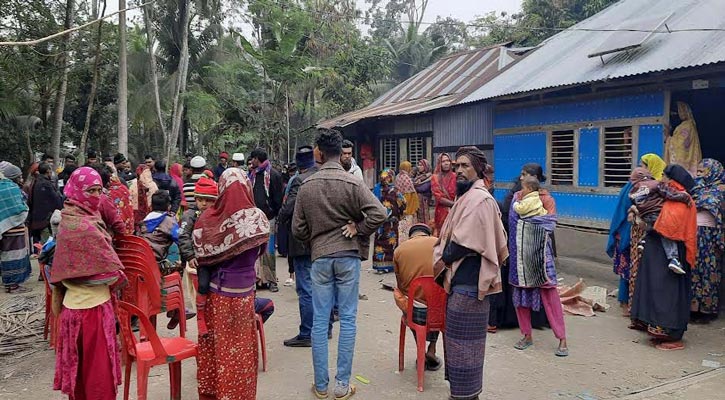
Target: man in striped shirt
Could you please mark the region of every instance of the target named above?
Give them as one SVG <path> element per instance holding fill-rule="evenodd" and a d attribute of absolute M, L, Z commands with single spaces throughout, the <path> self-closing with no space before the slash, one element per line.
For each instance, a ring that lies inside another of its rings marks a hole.
<path fill-rule="evenodd" d="M 183 195 L 190 209 L 194 207 L 195 205 L 194 191 L 196 182 L 204 175 L 204 171 L 206 168 L 206 161 L 203 157 L 199 156 L 194 156 L 190 161 L 190 165 L 192 170 L 192 174 L 190 178 L 185 181 L 183 188 Z"/>

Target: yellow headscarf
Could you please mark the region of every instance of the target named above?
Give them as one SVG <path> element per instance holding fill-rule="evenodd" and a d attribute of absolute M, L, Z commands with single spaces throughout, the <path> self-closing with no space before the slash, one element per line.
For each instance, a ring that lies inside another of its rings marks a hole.
<path fill-rule="evenodd" d="M 408 161 L 404 161 L 400 163 L 399 170 L 409 172 L 407 173 L 411 173 L 412 169 L 412 164 Z"/>
<path fill-rule="evenodd" d="M 641 159 L 643 166 L 645 166 L 656 180 L 661 180 L 665 169 L 667 165 L 664 160 L 657 155 L 653 153 L 649 153 L 642 156 Z"/>

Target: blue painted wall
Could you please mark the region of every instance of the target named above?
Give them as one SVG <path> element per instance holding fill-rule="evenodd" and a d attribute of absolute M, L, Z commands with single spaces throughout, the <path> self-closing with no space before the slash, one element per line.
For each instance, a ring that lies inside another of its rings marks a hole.
<path fill-rule="evenodd" d="M 664 158 L 664 127 L 661 125 L 641 125 L 639 128 L 639 139 L 637 153 L 639 158 L 643 155 L 649 153 L 654 153 Z"/>
<path fill-rule="evenodd" d="M 551 193 L 556 202 L 557 210 L 557 214 L 561 217 L 572 218 L 584 220 L 591 220 L 599 222 L 610 221 L 615 209 L 618 197 L 617 195 L 571 193 L 558 191 Z"/>
<path fill-rule="evenodd" d="M 588 129 L 581 129 L 579 139 L 578 172 L 578 186 L 591 186 L 595 187 L 599 185 L 599 165 L 600 161 L 599 150 L 600 133 L 598 128 L 592 128 Z"/>
<path fill-rule="evenodd" d="M 496 112 L 494 123 L 494 129 L 500 129 L 531 126 L 608 120 L 619 119 L 662 116 L 664 105 L 664 92 L 656 93 L 614 97 L 576 102 L 556 104 Z"/>
<path fill-rule="evenodd" d="M 534 162 L 538 163 L 544 167 L 546 166 L 547 148 L 547 136 L 545 132 L 526 132 L 507 135 L 500 135 L 494 136 L 494 163 L 496 180 L 503 182 L 509 182 L 520 175 L 521 168 L 524 164 Z"/>

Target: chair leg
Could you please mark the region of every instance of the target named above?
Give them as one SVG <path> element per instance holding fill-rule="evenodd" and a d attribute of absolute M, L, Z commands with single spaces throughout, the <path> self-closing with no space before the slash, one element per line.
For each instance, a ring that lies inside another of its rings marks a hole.
<path fill-rule="evenodd" d="M 404 356 L 406 329 L 406 325 L 404 321 L 401 316 L 400 330 L 399 339 L 399 371 L 404 371 Z"/>
<path fill-rule="evenodd" d="M 425 365 L 425 354 L 426 334 L 425 329 L 416 329 L 416 337 L 417 359 L 417 371 L 418 385 L 417 389 L 419 392 L 423 392 L 424 381 Z"/>
<path fill-rule="evenodd" d="M 267 362 L 266 341 L 263 324 L 264 323 L 257 319 L 256 323 L 259 335 L 260 345 L 261 349 L 262 363 L 262 368 L 263 372 L 267 372 Z"/>
<path fill-rule="evenodd" d="M 181 400 L 181 361 L 176 361 L 178 362 L 169 363 L 170 384 L 171 398 L 173 400 Z"/>
<path fill-rule="evenodd" d="M 123 399 L 128 400 L 129 398 L 130 383 L 131 373 L 132 361 L 131 363 L 130 357 L 126 356 L 125 359 L 125 364 L 124 387 L 124 395 Z"/>
<path fill-rule="evenodd" d="M 150 371 L 150 367 L 148 367 L 139 361 L 137 364 L 137 400 L 147 400 L 148 380 L 149 375 Z"/>

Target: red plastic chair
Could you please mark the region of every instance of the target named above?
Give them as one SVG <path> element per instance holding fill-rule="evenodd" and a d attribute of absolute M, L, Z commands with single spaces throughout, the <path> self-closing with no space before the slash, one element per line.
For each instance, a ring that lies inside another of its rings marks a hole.
<path fill-rule="evenodd" d="M 258 337 L 261 350 L 262 362 L 262 368 L 263 372 L 267 372 L 267 361 L 266 342 L 264 330 L 264 324 L 263 319 L 261 315 L 255 312 L 255 319 L 257 331 L 257 335 Z"/>
<path fill-rule="evenodd" d="M 137 367 L 137 400 L 147 400 L 148 377 L 152 366 L 169 364 L 171 400 L 181 400 L 181 360 L 198 356 L 197 344 L 182 337 L 159 337 L 146 315 L 138 308 L 131 304 L 120 301 L 118 305 L 118 313 L 126 357 L 124 387 L 124 400 L 128 400 L 129 396 L 130 379 L 132 362 L 136 361 Z M 143 332 L 148 341 L 141 342 L 133 333 L 131 326 L 131 316 L 137 316 Z"/>
<path fill-rule="evenodd" d="M 57 331 L 59 327 L 57 321 L 57 317 L 52 312 L 52 289 L 49 282 L 49 277 L 46 272 L 45 268 L 46 264 L 40 262 L 39 267 L 43 278 L 45 290 L 45 308 L 44 329 L 43 334 L 44 340 L 48 340 L 50 337 L 49 343 L 51 348 L 55 348 L 55 342 L 58 336 L 58 332 Z"/>
<path fill-rule="evenodd" d="M 411 283 L 408 290 L 408 306 L 406 314 L 401 317 L 399 351 L 399 371 L 404 371 L 404 356 L 406 328 L 410 328 L 415 332 L 417 345 L 417 371 L 418 385 L 417 390 L 423 393 L 425 364 L 426 342 L 426 337 L 429 332 L 442 332 L 444 335 L 445 325 L 445 313 L 447 297 L 446 293 L 434 280 L 432 276 L 421 276 L 414 279 Z M 426 325 L 415 324 L 412 320 L 414 300 L 419 290 L 423 292 L 427 307 L 427 316 Z"/>

